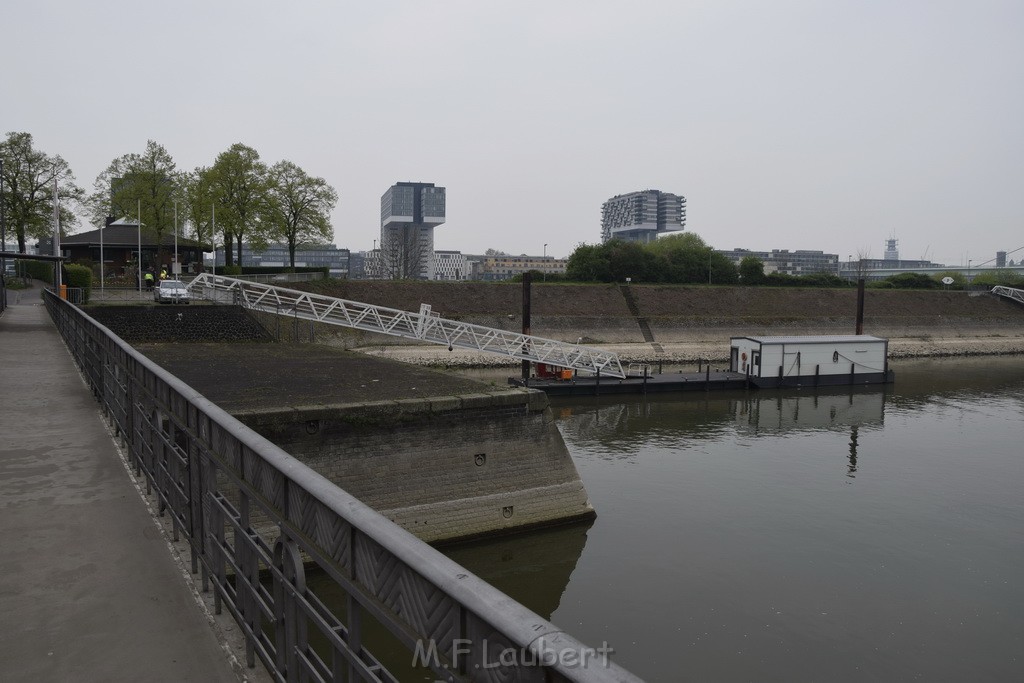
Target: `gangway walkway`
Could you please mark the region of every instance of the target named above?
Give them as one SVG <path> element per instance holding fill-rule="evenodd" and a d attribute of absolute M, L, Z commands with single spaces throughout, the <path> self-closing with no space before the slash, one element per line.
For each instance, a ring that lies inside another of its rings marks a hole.
<path fill-rule="evenodd" d="M 995 286 L 991 291 L 991 293 L 1017 301 L 1019 303 L 1024 303 L 1024 290 L 1001 286 Z"/>
<path fill-rule="evenodd" d="M 199 275 L 188 285 L 193 297 L 240 305 L 250 309 L 448 346 L 501 355 L 506 357 L 618 378 L 626 377 L 617 354 L 574 344 L 442 318 L 423 303 L 419 313 L 415 313 L 227 277 L 204 273 Z"/>

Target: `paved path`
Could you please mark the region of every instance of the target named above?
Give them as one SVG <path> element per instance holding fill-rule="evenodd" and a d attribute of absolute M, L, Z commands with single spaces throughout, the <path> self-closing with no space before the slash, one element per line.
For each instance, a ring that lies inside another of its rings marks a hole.
<path fill-rule="evenodd" d="M 160 528 L 135 489 L 100 416 L 97 404 L 83 382 L 35 290 L 20 291 L 0 318 L 0 621 L 0 678 L 5 681 L 235 681 L 244 676 L 263 678 L 264 670 L 233 670 L 231 650 L 219 640 L 225 631 L 216 628 L 193 593 Z"/>

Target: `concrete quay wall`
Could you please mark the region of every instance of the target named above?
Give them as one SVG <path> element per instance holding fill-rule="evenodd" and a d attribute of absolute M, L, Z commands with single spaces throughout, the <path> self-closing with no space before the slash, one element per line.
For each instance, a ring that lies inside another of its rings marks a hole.
<path fill-rule="evenodd" d="M 503 391 L 458 396 L 236 413 L 236 417 L 283 449 L 424 541 L 439 542 L 498 534 L 594 517 L 594 511 L 578 473 L 553 420 L 546 395 L 533 391 Z"/>

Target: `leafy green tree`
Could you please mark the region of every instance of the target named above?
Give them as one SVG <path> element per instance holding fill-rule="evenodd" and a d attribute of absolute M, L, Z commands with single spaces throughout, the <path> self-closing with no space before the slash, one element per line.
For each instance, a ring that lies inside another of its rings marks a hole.
<path fill-rule="evenodd" d="M 186 222 L 190 227 L 189 232 L 199 244 L 211 244 L 214 215 L 213 210 L 214 193 L 212 175 L 212 170 L 207 167 L 199 167 L 184 175 L 182 179 L 182 192 L 184 217 Z"/>
<path fill-rule="evenodd" d="M 580 243 L 567 260 L 566 275 L 570 280 L 585 282 L 609 282 L 613 280 L 609 255 L 604 245 L 590 245 Z"/>
<path fill-rule="evenodd" d="M 1024 277 L 1012 271 L 1006 270 L 987 270 L 979 273 L 973 277 L 970 284 L 979 286 L 994 287 L 992 286 L 1024 287 Z"/>
<path fill-rule="evenodd" d="M 738 267 L 740 280 L 743 285 L 754 285 L 761 284 L 764 280 L 765 276 L 764 269 L 764 263 L 761 259 L 754 256 L 744 256 Z"/>
<path fill-rule="evenodd" d="M 648 244 L 647 248 L 664 259 L 667 263 L 664 281 L 679 283 L 697 283 L 736 284 L 739 278 L 736 266 L 725 256 L 717 252 L 695 233 L 680 233 L 663 238 Z"/>
<path fill-rule="evenodd" d="M 141 219 L 142 230 L 154 237 L 159 247 L 159 260 L 162 264 L 167 260 L 163 243 L 164 236 L 172 233 L 174 226 L 174 201 L 180 198 L 181 176 L 172 157 L 163 146 L 150 139 L 143 153 L 130 153 L 114 159 L 96 179 L 90 201 L 94 221 L 101 225 L 108 216 L 116 218 Z"/>
<path fill-rule="evenodd" d="M 900 273 L 886 278 L 893 288 L 908 289 L 932 289 L 941 286 L 934 279 L 927 275 L 919 273 L 911 273 Z"/>
<path fill-rule="evenodd" d="M 952 278 L 953 282 L 950 286 L 956 289 L 961 289 L 967 285 L 967 279 L 962 273 L 954 271 L 947 271 L 931 276 L 935 281 L 944 287 L 947 287 L 941 281 L 946 277 Z"/>
<path fill-rule="evenodd" d="M 610 269 L 611 281 L 620 282 L 624 281 L 628 278 L 635 282 L 657 282 L 661 277 L 663 270 L 657 256 L 648 249 L 642 243 L 613 240 L 602 245 L 607 250 Z"/>
<path fill-rule="evenodd" d="M 833 273 L 822 271 L 796 276 L 800 286 L 823 288 L 842 288 L 851 286 L 849 282 Z"/>
<path fill-rule="evenodd" d="M 71 207 L 83 200 L 84 191 L 75 182 L 74 176 L 67 162 L 59 156 L 50 156 L 34 147 L 32 135 L 24 132 L 9 132 L 0 144 L 0 156 L 3 160 L 3 193 L 0 199 L 4 204 L 7 226 L 13 227 L 20 253 L 26 253 L 26 239 L 31 238 L 44 238 L 52 235 L 53 187 L 56 178 L 59 206 L 59 221 L 61 233 L 66 234 L 70 226 L 77 225 L 78 219 Z"/>
<path fill-rule="evenodd" d="M 323 178 L 311 176 L 294 163 L 284 160 L 269 168 L 268 181 L 268 216 L 272 236 L 283 240 L 288 245 L 291 268 L 295 268 L 295 252 L 299 243 L 323 243 L 329 241 L 333 234 L 330 215 L 338 200 L 338 194 Z"/>
<path fill-rule="evenodd" d="M 266 245 L 266 219 L 268 212 L 268 171 L 255 149 L 236 142 L 229 149 L 218 156 L 211 170 L 213 194 L 217 203 L 217 225 L 223 232 L 225 247 L 225 265 L 234 266 L 234 260 L 230 246 L 232 237 L 236 242 L 238 261 L 241 265 L 242 247 L 247 235 L 251 244 L 258 248 Z"/>

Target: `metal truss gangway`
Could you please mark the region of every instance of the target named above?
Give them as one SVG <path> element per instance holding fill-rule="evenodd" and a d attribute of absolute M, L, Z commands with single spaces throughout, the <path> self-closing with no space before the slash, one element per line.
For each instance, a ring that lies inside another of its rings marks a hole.
<path fill-rule="evenodd" d="M 188 287 L 193 297 L 220 302 L 240 305 L 246 308 L 306 320 L 384 334 L 457 348 L 466 349 L 610 377 L 621 378 L 626 377 L 617 354 L 575 344 L 442 318 L 426 304 L 422 304 L 419 313 L 405 311 L 207 273 L 201 273 L 189 283 Z"/>
<path fill-rule="evenodd" d="M 996 286 L 992 288 L 991 293 L 1011 299 L 1020 303 L 1024 304 L 1024 290 L 1012 288 L 1004 286 Z"/>

